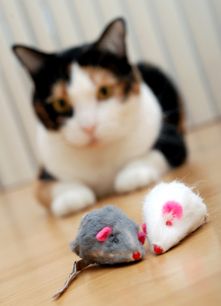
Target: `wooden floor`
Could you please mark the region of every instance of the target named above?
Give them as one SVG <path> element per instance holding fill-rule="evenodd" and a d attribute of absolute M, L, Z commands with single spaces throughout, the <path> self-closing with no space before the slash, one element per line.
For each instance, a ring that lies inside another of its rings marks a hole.
<path fill-rule="evenodd" d="M 221 124 L 214 124 L 195 131 L 188 135 L 190 154 L 189 162 L 184 166 L 166 176 L 164 180 L 170 180 L 178 178 L 196 187 L 207 203 L 210 215 L 209 223 L 201 228 L 185 240 L 178 246 L 161 256 L 155 256 L 148 253 L 144 261 L 137 264 L 125 267 L 109 268 L 95 268 L 84 271 L 59 301 L 53 302 L 50 297 L 63 283 L 76 257 L 70 252 L 68 244 L 75 236 L 82 214 L 78 214 L 69 218 L 57 220 L 50 216 L 38 205 L 33 197 L 30 186 L 1 195 L 0 214 L 0 235 L 1 239 L 0 258 L 0 305 L 32 306 L 37 305 L 87 305 L 91 306 L 110 305 L 154 305 L 205 306 L 221 305 Z M 114 203 L 123 209 L 127 214 L 138 222 L 142 222 L 141 208 L 143 198 L 147 190 L 143 190 L 129 195 L 107 199 L 96 205 L 97 208 L 107 203 Z"/>

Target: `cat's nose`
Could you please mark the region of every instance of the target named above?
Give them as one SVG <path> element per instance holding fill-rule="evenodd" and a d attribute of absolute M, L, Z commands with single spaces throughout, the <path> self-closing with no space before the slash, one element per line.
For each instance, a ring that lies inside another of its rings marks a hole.
<path fill-rule="evenodd" d="M 94 125 L 83 126 L 82 128 L 84 132 L 90 135 L 92 135 L 94 132 L 96 128 L 96 127 L 95 123 Z"/>

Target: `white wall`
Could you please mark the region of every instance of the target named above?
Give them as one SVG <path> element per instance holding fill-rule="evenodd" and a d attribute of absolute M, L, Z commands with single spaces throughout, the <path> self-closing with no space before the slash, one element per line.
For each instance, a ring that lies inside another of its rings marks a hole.
<path fill-rule="evenodd" d="M 219 118 L 221 111 L 221 0 L 0 0 L 0 101 L 1 105 L 0 120 L 0 135 L 1 139 L 0 160 L 0 186 L 14 186 L 25 182 L 35 177 L 37 166 L 37 158 L 34 133 L 35 127 L 35 119 L 31 107 L 30 99 L 31 93 L 31 82 L 10 51 L 10 46 L 15 43 L 23 43 L 50 51 L 67 47 L 89 40 L 93 40 L 100 32 L 105 23 L 118 16 L 124 16 L 129 24 L 129 31 L 128 40 L 131 59 L 135 61 L 141 58 L 159 65 L 175 79 L 183 92 L 189 127 L 196 126 Z"/>

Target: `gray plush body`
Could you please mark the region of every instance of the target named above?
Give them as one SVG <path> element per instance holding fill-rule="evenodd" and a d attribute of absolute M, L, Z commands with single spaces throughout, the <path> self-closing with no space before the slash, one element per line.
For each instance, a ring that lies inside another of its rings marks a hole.
<path fill-rule="evenodd" d="M 138 226 L 131 220 L 120 210 L 114 206 L 108 205 L 108 206 L 95 210 L 85 215 L 81 222 L 77 237 L 71 244 L 71 249 L 86 262 L 90 263 L 105 264 L 111 264 L 124 263 L 142 259 L 145 253 L 144 246 L 138 239 L 139 230 Z M 99 233 L 100 233 L 107 228 L 111 229 L 111 231 L 103 241 L 98 240 Z"/>

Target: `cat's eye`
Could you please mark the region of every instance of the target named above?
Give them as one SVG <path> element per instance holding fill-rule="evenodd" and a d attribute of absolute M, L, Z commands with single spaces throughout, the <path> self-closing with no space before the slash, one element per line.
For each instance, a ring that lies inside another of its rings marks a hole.
<path fill-rule="evenodd" d="M 97 93 L 97 99 L 100 100 L 105 100 L 109 98 L 113 95 L 113 87 L 111 86 L 102 86 L 98 88 Z"/>
<path fill-rule="evenodd" d="M 65 113 L 70 110 L 70 106 L 65 99 L 59 98 L 61 99 L 57 99 L 53 100 L 52 104 L 54 109 L 55 109 L 56 112 L 61 113 Z"/>

